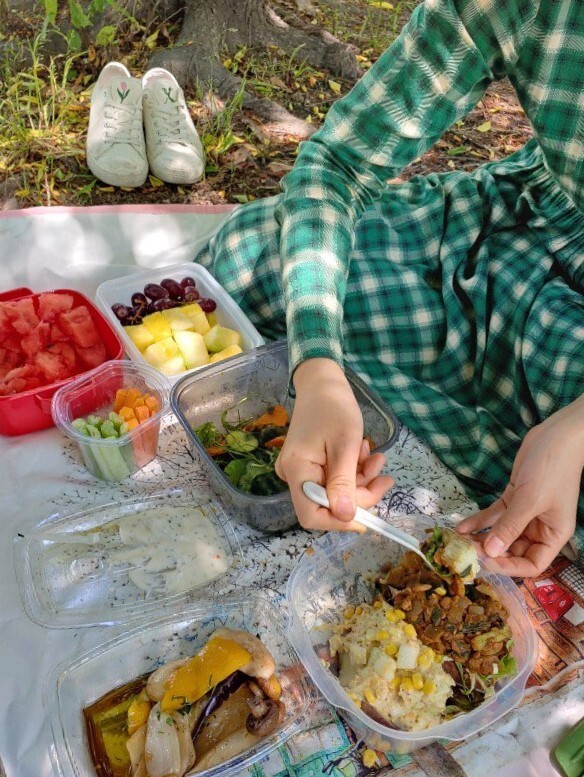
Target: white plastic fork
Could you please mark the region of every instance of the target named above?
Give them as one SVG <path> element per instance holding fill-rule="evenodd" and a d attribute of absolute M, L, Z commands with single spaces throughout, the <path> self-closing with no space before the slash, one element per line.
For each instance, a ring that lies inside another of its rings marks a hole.
<path fill-rule="evenodd" d="M 366 527 L 394 541 L 419 555 L 430 568 L 436 573 L 435 569 L 425 556 L 420 547 L 420 542 L 414 537 L 388 524 L 377 516 L 361 507 L 357 507 L 354 520 Z M 306 496 L 314 502 L 324 507 L 329 508 L 330 504 L 325 490 L 322 486 L 310 481 L 303 483 L 303 490 Z"/>

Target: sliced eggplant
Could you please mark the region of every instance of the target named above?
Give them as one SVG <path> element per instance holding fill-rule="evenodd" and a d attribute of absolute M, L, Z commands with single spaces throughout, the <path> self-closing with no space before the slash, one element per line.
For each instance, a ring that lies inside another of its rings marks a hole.
<path fill-rule="evenodd" d="M 201 758 L 196 763 L 192 773 L 197 773 L 209 768 L 219 765 L 255 746 L 261 740 L 257 737 L 251 734 L 244 727 L 235 731 L 221 741 Z"/>

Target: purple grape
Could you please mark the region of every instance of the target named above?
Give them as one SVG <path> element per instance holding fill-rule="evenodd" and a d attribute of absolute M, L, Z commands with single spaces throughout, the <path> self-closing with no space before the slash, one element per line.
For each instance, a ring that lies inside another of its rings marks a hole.
<path fill-rule="evenodd" d="M 125 318 L 125 325 L 136 325 L 142 323 L 142 314 L 143 306 L 135 306 L 129 310 L 127 315 Z"/>
<path fill-rule="evenodd" d="M 155 311 L 160 311 L 170 309 L 177 307 L 176 301 L 167 298 L 165 299 L 161 299 L 157 300 L 153 303 L 153 307 Z"/>
<path fill-rule="evenodd" d="M 130 308 L 128 306 L 118 303 L 116 303 L 111 306 L 111 308 L 117 318 L 122 322 L 128 316 L 130 312 Z"/>
<path fill-rule="evenodd" d="M 184 289 L 184 300 L 189 303 L 197 301 L 201 297 L 197 289 L 191 286 L 185 286 Z"/>
<path fill-rule="evenodd" d="M 148 304 L 148 300 L 144 294 L 138 292 L 131 295 L 131 301 L 133 306 L 144 306 Z"/>
<path fill-rule="evenodd" d="M 193 287 L 197 286 L 195 280 L 191 277 L 186 276 L 180 281 L 180 285 L 185 291 L 187 287 Z"/>
<path fill-rule="evenodd" d="M 165 299 L 169 297 L 167 289 L 160 285 L 150 283 L 152 284 L 147 284 L 144 288 L 144 293 L 149 299 L 153 301 Z"/>
<path fill-rule="evenodd" d="M 212 299 L 208 298 L 199 298 L 198 302 L 202 309 L 206 313 L 214 312 L 217 306 L 216 302 Z"/>
<path fill-rule="evenodd" d="M 148 315 L 153 313 L 156 312 L 156 308 L 154 306 L 155 302 L 149 302 L 145 307 L 143 310 L 143 315 Z"/>
<path fill-rule="evenodd" d="M 163 279 L 160 284 L 168 293 L 171 299 L 182 301 L 183 297 L 183 289 L 180 284 L 175 281 L 171 279 Z"/>

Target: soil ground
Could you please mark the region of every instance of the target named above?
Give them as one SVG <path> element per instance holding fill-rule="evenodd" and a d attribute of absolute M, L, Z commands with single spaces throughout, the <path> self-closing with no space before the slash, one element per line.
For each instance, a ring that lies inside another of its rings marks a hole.
<path fill-rule="evenodd" d="M 34 70 L 42 84 L 38 98 L 25 101 L 14 111 L 12 121 L 23 125 L 11 131 L 6 106 L 0 108 L 5 118 L 0 133 L 0 208 L 19 208 L 41 205 L 96 205 L 126 203 L 166 203 L 219 204 L 243 202 L 278 193 L 282 176 L 294 165 L 299 139 L 270 131 L 266 123 L 235 105 L 221 105 L 205 89 L 186 88 L 186 97 L 207 151 L 206 178 L 192 186 L 169 186 L 152 177 L 139 189 L 112 188 L 96 180 L 85 166 L 84 147 L 90 100 L 90 88 L 105 62 L 115 59 L 125 62 L 135 76 L 143 72 L 153 48 L 173 41 L 179 26 L 170 24 L 150 30 L 121 29 L 114 43 L 106 47 L 92 47 L 66 64 L 64 60 L 55 66 L 62 86 L 51 84 L 51 74 L 39 67 Z M 510 84 L 506 81 L 493 84 L 476 108 L 449 131 L 429 151 L 403 171 L 401 178 L 456 169 L 470 171 L 486 161 L 503 158 L 519 148 L 532 134 Z M 319 127 L 332 103 L 351 88 L 351 83 L 305 65 L 299 51 L 295 59 L 280 49 L 241 48 L 232 56 L 225 54 L 224 64 L 235 74 L 245 77 L 246 88 L 281 103 L 294 114 Z M 317 24 L 356 46 L 359 61 L 366 70 L 398 33 L 410 14 L 416 2 L 375 3 L 371 0 L 314 0 L 317 17 L 303 17 L 306 23 Z M 40 20 L 13 15 L 2 28 L 2 39 L 31 36 Z M 40 120 L 35 124 L 34 110 L 48 104 L 59 117 L 58 128 Z M 293 0 L 273 0 L 272 7 L 288 21 L 298 14 Z M 25 73 L 5 75 L 7 94 L 22 93 Z M 11 132 L 20 142 L 11 143 Z"/>

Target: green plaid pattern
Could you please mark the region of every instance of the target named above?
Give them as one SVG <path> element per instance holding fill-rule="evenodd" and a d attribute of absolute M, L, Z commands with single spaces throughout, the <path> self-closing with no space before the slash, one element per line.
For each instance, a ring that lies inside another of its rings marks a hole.
<path fill-rule="evenodd" d="M 505 488 L 518 447 L 528 429 L 582 394 L 584 379 L 584 217 L 559 189 L 545 167 L 539 147 L 534 141 L 503 162 L 491 163 L 470 174 L 457 172 L 416 178 L 408 183 L 392 186 L 358 219 L 347 277 L 340 330 L 344 361 L 381 394 L 399 416 L 467 485 L 480 504 L 487 504 Z M 269 340 L 286 337 L 286 307 L 279 247 L 282 233 L 275 217 L 282 199 L 273 197 L 237 209 L 197 259 L 208 268 Z M 325 324 L 331 307 L 315 294 L 310 332 Z M 302 340 L 291 344 L 303 355 L 324 355 Z M 304 304 L 304 291 L 300 283 L 295 305 Z"/>

